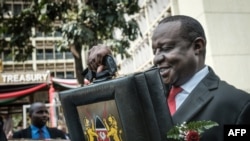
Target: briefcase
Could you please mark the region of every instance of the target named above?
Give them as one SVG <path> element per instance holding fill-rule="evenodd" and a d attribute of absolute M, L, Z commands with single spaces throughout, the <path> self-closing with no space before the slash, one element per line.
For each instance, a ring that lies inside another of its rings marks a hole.
<path fill-rule="evenodd" d="M 88 140 L 109 141 L 113 140 L 118 141 L 159 141 L 166 137 L 166 133 L 165 128 L 160 127 L 159 125 L 164 124 L 165 117 L 168 113 L 163 111 L 167 111 L 165 96 L 167 89 L 163 83 L 158 69 L 154 68 L 146 71 L 132 74 L 110 80 L 97 83 L 83 87 L 59 92 L 59 96 L 63 110 L 71 141 L 90 141 Z"/>

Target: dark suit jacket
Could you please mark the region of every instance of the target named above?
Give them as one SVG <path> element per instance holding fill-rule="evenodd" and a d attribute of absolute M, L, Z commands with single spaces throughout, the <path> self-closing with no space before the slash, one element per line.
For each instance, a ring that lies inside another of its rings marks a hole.
<path fill-rule="evenodd" d="M 7 139 L 4 132 L 2 128 L 0 128 L 0 141 L 7 141 Z"/>
<path fill-rule="evenodd" d="M 31 132 L 31 128 L 29 127 L 27 128 L 26 128 L 22 130 L 18 131 L 13 134 L 13 139 L 19 138 L 30 139 L 32 138 Z M 50 135 L 51 139 L 66 139 L 66 137 L 63 131 L 59 130 L 56 128 L 51 128 L 47 127 L 48 131 Z"/>
<path fill-rule="evenodd" d="M 163 97 L 158 99 L 159 103 L 165 103 L 161 105 L 162 109 L 156 110 L 156 115 L 158 119 L 158 124 L 160 129 L 161 135 L 162 140 L 166 141 L 166 134 L 174 125 L 183 123 L 184 122 L 203 120 L 211 120 L 216 122 L 220 125 L 207 130 L 206 130 L 202 137 L 201 141 L 223 141 L 223 126 L 227 124 L 250 124 L 250 94 L 238 89 L 224 81 L 222 81 L 216 75 L 210 67 L 209 69 L 209 73 L 195 88 L 190 94 L 172 117 L 171 117 L 166 103 L 163 99 Z"/>

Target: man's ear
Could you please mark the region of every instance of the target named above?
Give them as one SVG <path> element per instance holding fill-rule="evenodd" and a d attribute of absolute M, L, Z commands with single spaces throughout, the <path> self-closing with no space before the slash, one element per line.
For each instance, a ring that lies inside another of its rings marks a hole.
<path fill-rule="evenodd" d="M 197 55 L 201 53 L 203 54 L 205 51 L 206 43 L 205 39 L 201 37 L 197 37 L 194 41 L 194 46 L 195 54 Z"/>

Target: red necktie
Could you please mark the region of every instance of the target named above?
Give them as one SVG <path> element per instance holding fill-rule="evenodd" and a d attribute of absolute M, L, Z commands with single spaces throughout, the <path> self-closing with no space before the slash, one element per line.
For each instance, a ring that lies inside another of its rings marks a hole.
<path fill-rule="evenodd" d="M 39 135 L 39 139 L 44 139 L 44 134 L 42 129 L 39 129 L 38 131 Z"/>
<path fill-rule="evenodd" d="M 174 114 L 176 110 L 176 106 L 175 97 L 178 93 L 182 91 L 182 88 L 180 87 L 174 87 L 173 85 L 168 96 L 167 102 L 168 102 L 169 109 L 172 116 Z"/>

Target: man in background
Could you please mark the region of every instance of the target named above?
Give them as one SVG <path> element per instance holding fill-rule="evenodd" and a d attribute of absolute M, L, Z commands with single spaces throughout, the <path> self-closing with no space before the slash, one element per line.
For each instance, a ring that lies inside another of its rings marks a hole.
<path fill-rule="evenodd" d="M 63 131 L 59 130 L 56 128 L 51 128 L 46 126 L 47 121 L 48 123 L 49 117 L 49 113 L 45 104 L 40 102 L 34 102 L 30 107 L 29 112 L 29 116 L 31 120 L 31 125 L 28 127 L 19 131 L 13 133 L 13 139 L 21 138 L 28 139 L 66 139 L 66 137 Z"/>
<path fill-rule="evenodd" d="M 7 141 L 7 139 L 3 129 L 4 124 L 2 116 L 0 116 L 0 141 Z"/>

